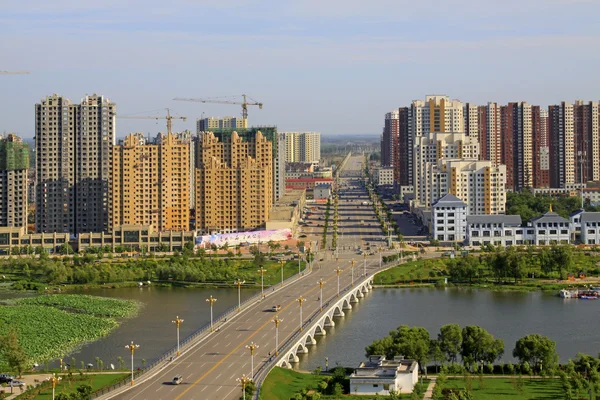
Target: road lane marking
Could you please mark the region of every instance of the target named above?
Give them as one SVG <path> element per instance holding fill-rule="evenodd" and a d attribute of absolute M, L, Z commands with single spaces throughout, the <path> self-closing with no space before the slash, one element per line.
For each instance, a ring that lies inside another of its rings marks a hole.
<path fill-rule="evenodd" d="M 174 399 L 177 400 L 181 398 L 181 397 L 193 388 L 221 364 L 232 355 L 241 347 L 244 345 L 253 337 L 264 328 L 272 323 L 272 319 L 270 318 L 266 322 L 255 331 L 244 341 L 243 341 L 226 355 L 218 362 L 204 374 L 194 382 L 185 390 L 178 396 Z M 296 303 L 296 301 L 294 300 L 280 310 L 276 315 L 278 315 Z M 319 288 L 316 284 L 314 287 L 307 292 L 303 293 L 305 297 L 310 293 L 315 291 Z M 337 279 L 337 275 L 334 275 L 324 281 L 326 282 L 331 281 Z M 346 267 L 341 270 L 345 271 L 351 268 L 351 266 Z M 219 374 L 219 376 L 214 380 L 217 380 L 223 374 Z"/>

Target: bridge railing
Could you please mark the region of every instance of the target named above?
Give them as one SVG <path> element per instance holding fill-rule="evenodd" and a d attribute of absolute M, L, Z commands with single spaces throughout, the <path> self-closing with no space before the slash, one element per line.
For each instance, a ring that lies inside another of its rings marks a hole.
<path fill-rule="evenodd" d="M 279 357 L 273 358 L 263 362 L 256 372 L 253 379 L 256 385 L 255 399 L 259 399 L 263 381 L 271 370 L 275 365 L 280 356 Z M 321 311 L 317 310 L 310 316 L 309 320 L 302 324 L 303 330 L 301 331 L 297 331 L 290 337 L 284 341 L 282 345 L 279 346 L 279 354 L 286 353 L 281 349 L 285 349 L 297 340 L 299 336 L 303 335 L 305 332 L 304 328 L 311 325 L 313 319 L 317 316 L 322 315 Z M 399 263 L 391 261 L 393 262 L 383 263 L 381 269 L 378 265 L 372 273 L 371 278 L 376 273 L 398 264 Z M 338 297 L 337 294 L 335 294 L 324 303 L 324 308 L 328 307 L 330 302 Z M 355 287 L 351 283 L 342 289 L 339 294 L 347 292 L 350 288 Z"/>
<path fill-rule="evenodd" d="M 177 355 L 177 346 L 175 345 L 149 364 L 133 372 L 134 379 L 143 375 L 167 360 L 171 361 Z M 192 333 L 180 341 L 180 352 L 188 347 L 197 339 L 201 336 L 210 332 L 210 322 Z M 92 399 L 96 399 L 108 393 L 126 385 L 131 385 L 131 376 L 110 386 L 102 388 L 92 394 Z M 213 319 L 213 328 L 218 325 L 224 323 L 229 316 L 237 313 L 238 306 L 234 305 Z M 255 302 L 263 296 L 260 292 L 240 302 L 240 307 L 244 309 L 244 306 Z M 294 274 L 283 281 L 285 288 L 285 283 L 298 279 L 298 274 Z M 306 262 L 304 266 L 303 275 L 307 270 L 309 266 Z M 269 287 L 281 285 L 280 282 Z"/>

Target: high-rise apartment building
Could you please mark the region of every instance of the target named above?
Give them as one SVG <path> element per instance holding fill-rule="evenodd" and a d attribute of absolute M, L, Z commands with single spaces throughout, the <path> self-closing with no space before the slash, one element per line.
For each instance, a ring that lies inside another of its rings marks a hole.
<path fill-rule="evenodd" d="M 440 95 L 428 95 L 424 101 L 418 100 L 413 101 L 410 107 L 400 108 L 398 116 L 398 165 L 394 175 L 399 177 L 399 186 L 411 185 L 415 178 L 414 173 L 415 164 L 413 158 L 413 149 L 419 137 L 434 132 L 464 132 L 465 127 L 463 105 L 459 100 L 450 100 L 449 96 Z"/>
<path fill-rule="evenodd" d="M 20 137 L 10 134 L 5 137 L 0 136 L 0 227 L 11 227 L 18 228 L 27 226 L 28 194 L 28 187 L 27 183 L 29 164 L 29 146 L 23 143 Z"/>
<path fill-rule="evenodd" d="M 68 232 L 75 234 L 82 232 L 100 232 L 108 230 L 109 206 L 109 187 L 110 183 L 112 150 L 115 142 L 115 121 L 116 105 L 106 98 L 99 95 L 86 96 L 79 104 L 72 104 L 70 100 L 55 94 L 44 99 L 36 105 L 35 134 L 37 180 L 36 193 L 36 232 Z"/>
<path fill-rule="evenodd" d="M 576 160 L 575 183 L 586 183 L 589 181 L 600 181 L 600 148 L 599 119 L 599 103 L 595 102 L 586 103 L 581 100 L 576 100 L 574 106 L 574 115 L 575 154 Z"/>
<path fill-rule="evenodd" d="M 318 166 L 320 159 L 320 133 L 312 132 L 281 132 L 281 134 L 285 135 L 286 145 L 286 162 L 310 162 Z"/>
<path fill-rule="evenodd" d="M 273 197 L 272 204 L 275 204 L 279 198 L 285 194 L 285 180 L 286 142 L 285 135 L 278 134 L 276 126 L 263 126 L 259 127 L 255 127 L 235 129 L 214 129 L 212 132 L 220 142 L 229 142 L 234 132 L 243 140 L 253 142 L 258 132 L 267 140 L 271 143 L 272 149 L 272 164 L 273 168 L 272 175 L 272 191 Z M 200 134 L 194 139 L 197 140 L 196 147 L 196 157 L 198 153 L 198 146 L 200 146 Z M 198 162 L 196 162 L 196 167 L 198 166 Z"/>
<path fill-rule="evenodd" d="M 189 145 L 180 141 L 174 134 L 160 135 L 151 143 L 141 133 L 128 135 L 119 145 L 114 146 L 113 159 L 113 172 L 111 196 L 112 208 L 110 219 L 111 231 L 121 225 L 139 225 L 150 226 L 159 231 L 189 231 L 190 202 L 189 197 Z"/>
<path fill-rule="evenodd" d="M 482 161 L 473 159 L 447 159 L 441 158 L 435 163 L 428 163 L 424 183 L 425 191 L 428 195 L 428 208 L 448 193 L 452 194 L 468 205 L 468 215 L 493 214 L 501 214 L 505 213 L 506 192 L 505 188 L 506 170 L 505 165 L 493 166 L 491 162 L 486 160 Z"/>
<path fill-rule="evenodd" d="M 189 180 L 188 178 L 189 189 L 190 209 L 195 209 L 195 176 L 194 172 L 195 164 L 195 147 L 196 143 L 195 139 L 196 135 L 189 130 L 186 130 L 181 132 L 174 132 L 175 137 L 183 144 L 187 145 L 189 149 Z"/>
<path fill-rule="evenodd" d="M 567 102 L 563 102 L 559 105 L 555 105 L 549 106 L 549 118 L 550 160 L 550 179 L 551 187 L 559 188 L 575 184 L 575 170 L 576 166 L 575 159 L 576 152 L 575 145 L 574 106 Z"/>
<path fill-rule="evenodd" d="M 385 114 L 385 120 L 381 143 L 381 165 L 387 167 L 392 167 L 398 163 L 397 156 L 398 156 L 399 120 L 399 110 L 395 110 Z"/>
<path fill-rule="evenodd" d="M 273 143 L 258 131 L 245 139 L 236 132 L 219 137 L 211 132 L 200 133 L 199 144 L 196 149 L 196 229 L 204 233 L 225 233 L 249 231 L 264 226 L 269 217 L 270 209 L 273 203 Z"/>
<path fill-rule="evenodd" d="M 432 132 L 417 137 L 413 155 L 414 165 L 414 180 L 413 184 L 415 193 L 415 201 L 417 205 L 424 207 L 429 207 L 440 197 L 432 198 L 431 188 L 429 183 L 431 178 L 430 174 L 432 166 L 437 165 L 439 159 L 458 159 L 477 160 L 479 156 L 479 145 L 476 137 L 470 137 L 462 133 L 442 133 Z"/>
<path fill-rule="evenodd" d="M 211 131 L 215 129 L 229 129 L 248 128 L 248 120 L 240 117 L 227 116 L 222 118 L 218 117 L 209 117 L 197 119 L 197 133 L 207 131 Z"/>
<path fill-rule="evenodd" d="M 525 102 L 515 102 L 501 107 L 502 133 L 502 162 L 506 165 L 507 175 L 507 182 L 506 184 L 508 189 L 518 191 L 524 188 L 529 188 L 533 187 L 533 142 L 532 119 L 532 106 Z"/>
<path fill-rule="evenodd" d="M 532 120 L 533 172 L 533 188 L 548 188 L 550 185 L 550 162 L 549 155 L 548 132 L 548 114 L 547 110 L 542 110 L 540 106 L 532 106 Z"/>

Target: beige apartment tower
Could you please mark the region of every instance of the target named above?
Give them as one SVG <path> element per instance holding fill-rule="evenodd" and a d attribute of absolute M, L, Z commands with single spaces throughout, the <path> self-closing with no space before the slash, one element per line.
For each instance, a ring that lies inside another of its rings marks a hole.
<path fill-rule="evenodd" d="M 10 133 L 6 138 L 0 136 L 0 227 L 6 227 L 19 228 L 26 227 L 27 223 L 27 202 L 28 198 L 27 193 L 27 176 L 29 165 L 29 146 L 23 143 L 20 137 Z"/>
<path fill-rule="evenodd" d="M 211 132 L 200 133 L 200 142 L 196 148 L 196 229 L 202 233 L 227 233 L 247 231 L 263 227 L 268 219 L 273 197 L 273 144 L 259 131 L 244 141 L 235 131 L 221 141 Z"/>
<path fill-rule="evenodd" d="M 184 143 L 173 134 L 159 135 L 153 142 L 149 142 L 140 133 L 128 135 L 119 145 L 114 147 L 111 196 L 112 204 L 109 227 L 113 230 L 122 225 L 139 225 L 150 226 L 159 231 L 187 231 L 189 227 L 190 208 L 189 173 L 189 145 Z"/>

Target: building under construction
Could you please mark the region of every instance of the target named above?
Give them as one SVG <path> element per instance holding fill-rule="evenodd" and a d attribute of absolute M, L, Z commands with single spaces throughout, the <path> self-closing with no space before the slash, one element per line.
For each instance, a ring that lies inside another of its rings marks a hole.
<path fill-rule="evenodd" d="M 27 178 L 29 166 L 29 146 L 23 143 L 20 137 L 10 133 L 6 138 L 0 136 L 0 227 L 11 227 L 20 228 L 27 226 Z"/>

